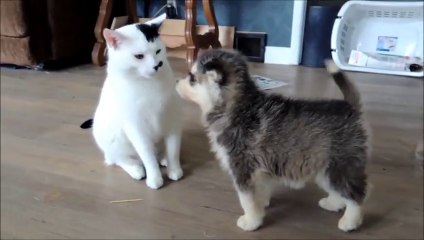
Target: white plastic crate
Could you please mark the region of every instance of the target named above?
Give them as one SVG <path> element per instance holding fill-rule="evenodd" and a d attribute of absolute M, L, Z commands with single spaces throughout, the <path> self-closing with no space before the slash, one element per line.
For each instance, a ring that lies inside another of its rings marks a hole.
<path fill-rule="evenodd" d="M 377 53 L 423 58 L 423 1 L 415 2 L 359 1 L 349 1 L 343 5 L 338 14 L 333 27 L 331 39 L 332 57 L 335 62 L 341 69 L 353 71 L 358 71 L 421 77 L 423 77 L 423 71 L 417 72 L 390 70 L 355 66 L 347 64 L 352 50 L 357 50 L 362 52 Z M 396 46 L 388 52 L 379 50 L 377 45 L 378 39 L 380 36 L 392 37 L 396 39 Z"/>

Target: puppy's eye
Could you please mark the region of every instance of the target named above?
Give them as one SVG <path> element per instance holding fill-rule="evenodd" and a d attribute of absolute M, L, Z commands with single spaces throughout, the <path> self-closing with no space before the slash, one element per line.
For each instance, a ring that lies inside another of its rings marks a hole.
<path fill-rule="evenodd" d="M 156 51 L 156 55 L 160 53 L 161 51 L 161 49 L 159 49 Z"/>
<path fill-rule="evenodd" d="M 135 58 L 140 60 L 144 58 L 144 55 L 142 54 L 138 54 L 133 56 L 135 57 Z"/>
<path fill-rule="evenodd" d="M 192 73 L 189 73 L 189 77 L 190 85 L 194 85 L 197 81 L 195 77 Z"/>

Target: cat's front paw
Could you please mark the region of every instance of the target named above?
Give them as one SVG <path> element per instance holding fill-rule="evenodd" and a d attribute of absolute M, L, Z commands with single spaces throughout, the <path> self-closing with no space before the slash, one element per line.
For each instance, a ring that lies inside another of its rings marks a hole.
<path fill-rule="evenodd" d="M 128 171 L 129 175 L 134 179 L 136 180 L 140 180 L 144 178 L 145 176 L 145 171 L 143 167 L 142 166 L 139 166 L 135 167 L 132 171 Z"/>
<path fill-rule="evenodd" d="M 136 180 L 140 180 L 146 176 L 145 172 L 144 167 L 140 165 L 126 164 L 120 164 L 121 168 L 129 174 L 132 178 Z"/>
<path fill-rule="evenodd" d="M 176 181 L 182 178 L 183 174 L 183 172 L 181 168 L 177 168 L 173 169 L 168 169 L 168 173 L 167 174 L 169 179 Z"/>
<path fill-rule="evenodd" d="M 147 186 L 150 188 L 155 189 L 159 189 L 162 185 L 163 187 L 163 180 L 162 176 L 158 175 L 160 176 L 147 177 L 146 182 Z"/>
<path fill-rule="evenodd" d="M 168 165 L 167 159 L 165 158 L 164 158 L 160 161 L 160 165 L 164 167 L 167 167 Z"/>

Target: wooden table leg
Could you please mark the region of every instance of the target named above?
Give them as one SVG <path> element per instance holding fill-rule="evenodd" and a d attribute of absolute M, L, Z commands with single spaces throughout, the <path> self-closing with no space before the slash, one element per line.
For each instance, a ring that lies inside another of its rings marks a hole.
<path fill-rule="evenodd" d="M 200 48 L 209 48 L 211 45 L 213 48 L 217 48 L 221 47 L 219 40 L 219 32 L 218 25 L 216 19 L 212 0 L 202 0 L 202 4 L 209 28 L 208 32 L 202 35 L 198 35 L 196 27 L 197 7 L 197 0 L 185 0 L 186 16 L 185 35 L 187 46 L 187 65 L 190 70 L 193 64 L 197 57 L 198 52 Z"/>
<path fill-rule="evenodd" d="M 105 64 L 105 58 L 104 51 L 105 53 L 106 44 L 104 40 L 102 32 L 103 30 L 107 25 L 109 21 L 112 9 L 113 4 L 113 0 L 102 0 L 102 1 L 99 8 L 99 13 L 94 32 L 96 38 L 96 42 L 93 48 L 92 53 L 92 62 L 96 65 L 101 66 Z"/>
<path fill-rule="evenodd" d="M 213 5 L 213 0 L 203 0 L 202 3 L 204 11 L 205 16 L 209 27 L 209 31 L 211 34 L 210 41 L 211 39 L 211 46 L 214 48 L 218 48 L 222 47 L 219 41 L 219 30 L 218 26 Z"/>
<path fill-rule="evenodd" d="M 144 0 L 144 16 L 142 17 L 147 18 L 149 17 L 149 10 L 151 2 L 151 0 Z"/>
<path fill-rule="evenodd" d="M 198 47 L 196 35 L 196 28 L 197 6 L 197 0 L 186 0 L 185 2 L 186 8 L 185 15 L 186 19 L 185 28 L 185 35 L 187 47 L 187 65 L 190 70 L 194 62 L 198 52 Z"/>
<path fill-rule="evenodd" d="M 137 13 L 136 0 L 127 0 L 127 16 L 128 14 L 129 23 L 138 23 L 139 21 L 139 17 L 138 19 Z"/>
<path fill-rule="evenodd" d="M 113 6 L 113 0 L 102 0 L 99 9 L 99 13 L 94 32 L 96 38 L 96 42 L 93 48 L 92 53 L 92 61 L 95 65 L 102 66 L 105 64 L 105 54 L 106 44 L 102 34 L 103 29 L 107 27 L 110 19 Z M 136 0 L 127 0 L 127 10 L 128 18 L 130 23 L 134 23 L 138 22 L 138 18 L 136 10 Z"/>

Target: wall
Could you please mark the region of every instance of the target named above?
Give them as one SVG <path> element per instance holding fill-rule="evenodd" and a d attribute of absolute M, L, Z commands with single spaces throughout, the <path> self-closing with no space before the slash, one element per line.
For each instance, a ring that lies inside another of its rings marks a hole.
<path fill-rule="evenodd" d="M 294 0 L 214 0 L 214 6 L 217 19 L 219 25 L 228 26 L 235 26 L 237 31 L 263 32 L 267 33 L 267 46 L 290 47 L 291 32 Z M 166 2 L 166 0 L 153 0 L 149 10 L 149 17 L 152 17 Z M 197 20 L 198 24 L 205 24 L 205 19 L 203 15 L 203 11 L 201 1 L 198 1 L 198 15 Z M 184 5 L 184 0 L 177 0 L 178 4 L 178 14 L 179 18 L 185 18 Z M 139 16 L 143 16 L 144 0 L 137 0 L 137 11 Z"/>

